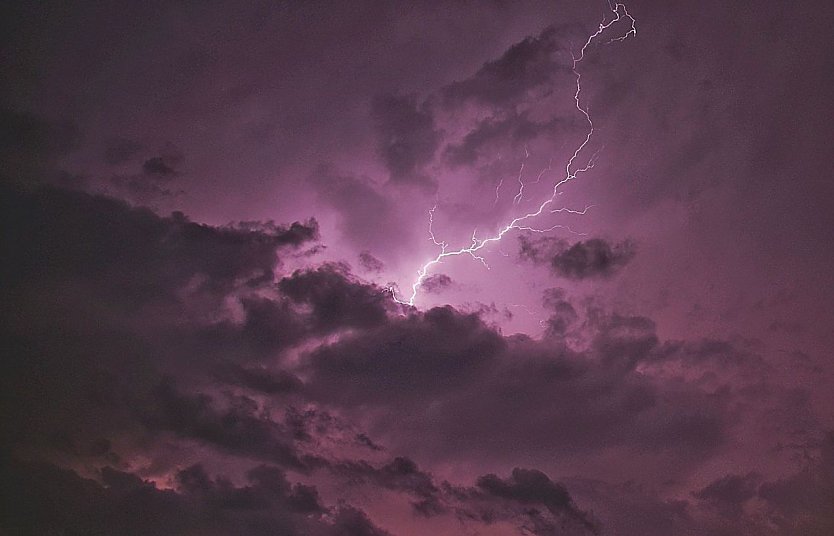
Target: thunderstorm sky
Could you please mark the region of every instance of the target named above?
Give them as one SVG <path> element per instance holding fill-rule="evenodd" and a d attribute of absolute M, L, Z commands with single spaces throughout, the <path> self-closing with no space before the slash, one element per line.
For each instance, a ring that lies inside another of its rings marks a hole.
<path fill-rule="evenodd" d="M 830 166 L 833 9 L 824 2 L 545 1 L 69 2 L 14 2 L 0 8 L 0 165 L 2 323 L 0 327 L 0 534 L 365 535 L 667 535 L 826 536 L 834 533 L 834 246 L 834 182 Z"/>

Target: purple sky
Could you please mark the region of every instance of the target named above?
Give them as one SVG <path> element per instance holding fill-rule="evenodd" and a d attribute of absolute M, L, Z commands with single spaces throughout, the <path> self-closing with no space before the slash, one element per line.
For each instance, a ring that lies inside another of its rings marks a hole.
<path fill-rule="evenodd" d="M 834 183 L 827 156 L 834 133 L 829 89 L 834 79 L 834 56 L 828 43 L 834 12 L 826 3 L 678 2 L 374 2 L 267 2 L 17 3 L 0 11 L 0 201 L 2 208 L 3 361 L 0 365 L 0 532 L 12 534 L 565 535 L 834 535 L 834 270 Z"/>

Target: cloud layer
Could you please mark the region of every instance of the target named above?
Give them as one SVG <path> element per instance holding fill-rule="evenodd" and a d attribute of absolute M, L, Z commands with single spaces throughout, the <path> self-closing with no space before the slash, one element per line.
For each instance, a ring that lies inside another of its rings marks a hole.
<path fill-rule="evenodd" d="M 831 56 L 815 36 L 828 35 L 832 10 L 812 3 L 800 8 L 707 1 L 628 3 L 639 33 L 618 41 L 630 28 L 622 6 L 550 2 L 384 3 L 371 0 L 351 3 L 82 5 L 20 3 L 1 8 L 0 115 L 0 341 L 0 534 L 303 534 L 333 536 L 439 534 L 824 536 L 834 532 L 834 399 L 830 394 L 832 219 L 828 155 Z M 392 289 L 409 289 L 426 261 L 491 235 L 553 194 L 554 204 L 478 254 L 442 258 L 416 287 L 416 308 L 392 300 Z M 618 13 L 622 18 L 591 45 L 574 73 L 577 46 Z"/>

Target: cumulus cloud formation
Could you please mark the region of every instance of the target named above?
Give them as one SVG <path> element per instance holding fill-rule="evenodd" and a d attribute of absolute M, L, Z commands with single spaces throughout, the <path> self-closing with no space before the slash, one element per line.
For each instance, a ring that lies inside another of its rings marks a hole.
<path fill-rule="evenodd" d="M 696 467 L 732 442 L 735 409 L 747 399 L 742 384 L 778 401 L 781 391 L 759 373 L 761 364 L 727 343 L 660 341 L 651 319 L 577 307 L 561 289 L 546 292 L 544 303 L 552 311 L 547 338 L 506 337 L 477 315 L 448 307 L 402 312 L 384 290 L 356 278 L 346 265 L 329 263 L 280 274 L 280 256 L 317 238 L 315 221 L 285 225 L 252 222 L 228 227 L 201 226 L 178 214 L 165 217 L 106 198 L 52 189 L 23 192 L 6 189 L 2 198 L 8 220 L 3 256 L 19 260 L 5 269 L 3 283 L 12 298 L 3 327 L 10 354 L 4 366 L 3 448 L 10 482 L 31 481 L 24 496 L 29 508 L 17 508 L 21 497 L 5 497 L 5 506 L 18 512 L 4 522 L 7 530 L 117 530 L 133 507 L 149 513 L 146 523 L 170 523 L 171 533 L 204 526 L 208 508 L 216 509 L 221 525 L 254 531 L 263 526 L 282 526 L 287 533 L 338 533 L 342 524 L 362 533 L 397 533 L 395 524 L 378 526 L 360 507 L 326 501 L 307 478 L 325 479 L 400 497 L 411 505 L 413 519 L 457 519 L 471 526 L 505 524 L 536 534 L 592 534 L 615 520 L 590 514 L 572 497 L 569 486 L 553 480 L 540 468 L 515 468 L 507 478 L 488 472 L 471 476 L 471 483 L 441 480 L 398 452 L 454 462 L 462 457 L 507 465 L 519 456 L 535 459 L 649 452 L 670 471 Z M 726 477 L 693 494 L 693 507 L 707 516 L 742 518 L 743 505 L 759 496 L 792 523 L 805 513 L 793 506 L 803 473 L 791 479 L 757 485 L 758 477 Z M 697 376 L 730 364 L 743 374 L 706 382 Z M 563 335 L 579 325 L 588 336 L 584 348 L 573 347 Z M 76 496 L 71 508 L 52 510 L 49 492 Z M 694 372 L 693 380 L 665 381 L 667 366 Z M 41 461 L 22 462 L 25 451 L 43 453 Z M 128 503 L 141 496 L 144 506 L 104 508 Z M 823 496 L 831 482 L 814 476 Z M 105 322 L 93 319 L 100 309 L 110 311 Z M 73 375 L 64 374 L 66 363 L 72 363 Z"/>
<path fill-rule="evenodd" d="M 282 534 L 335 536 L 345 534 L 375 536 L 384 536 L 390 533 L 375 526 L 363 511 L 347 505 L 324 507 L 314 487 L 288 481 L 283 470 L 269 466 L 255 466 L 246 473 L 246 483 L 238 486 L 222 477 L 211 477 L 200 464 L 188 467 L 174 474 L 174 489 L 162 489 L 132 473 L 104 467 L 96 479 L 83 478 L 73 472 L 45 463 L 24 463 L 5 470 L 5 484 L 20 491 L 4 505 L 7 515 L 3 525 L 9 530 L 24 533 L 45 534 L 53 532 L 143 534 L 182 534 L 196 531 L 213 533 L 255 535 L 278 531 Z"/>
<path fill-rule="evenodd" d="M 359 536 L 491 534 L 653 536 L 679 535 L 826 536 L 834 533 L 834 461 L 830 353 L 828 245 L 827 163 L 816 168 L 830 129 L 815 91 L 828 61 L 807 35 L 825 35 L 827 9 L 750 11 L 717 0 L 697 7 L 678 2 L 634 6 L 641 37 L 618 41 L 630 23 L 623 18 L 587 50 L 581 66 L 582 97 L 576 95 L 575 53 L 602 22 L 625 14 L 621 5 L 509 3 L 415 3 L 395 8 L 372 3 L 275 5 L 171 4 L 152 10 L 136 6 L 24 4 L 3 8 L 1 39 L 13 59 L 0 65 L 8 85 L 0 89 L 0 346 L 0 534 L 205 534 Z M 391 287 L 409 288 L 416 271 L 439 253 L 476 243 L 549 196 L 560 177 L 587 165 L 580 179 L 559 185 L 557 204 L 600 203 L 596 213 L 545 212 L 528 223 L 548 233 L 513 230 L 473 255 L 444 256 L 417 285 L 416 307 L 393 300 Z M 594 116 L 594 137 L 564 170 L 589 127 L 576 99 Z M 793 107 L 769 80 L 795 80 Z M 591 237 L 570 238 L 566 226 Z"/>

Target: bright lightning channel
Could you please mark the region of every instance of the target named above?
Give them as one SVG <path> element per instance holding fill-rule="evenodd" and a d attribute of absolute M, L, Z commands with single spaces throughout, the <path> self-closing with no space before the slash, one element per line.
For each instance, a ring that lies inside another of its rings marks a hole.
<path fill-rule="evenodd" d="M 581 74 L 577 68 L 583 60 L 587 49 L 613 25 L 622 20 L 627 21 L 630 27 L 623 35 L 609 39 L 606 44 L 623 41 L 636 35 L 636 21 L 631 15 L 624 4 L 609 1 L 608 5 L 613 18 L 606 22 L 604 18 L 594 33 L 590 34 L 578 55 L 572 54 L 572 71 L 575 77 L 576 87 L 574 95 L 575 107 L 584 117 L 588 125 L 588 130 L 583 141 L 575 150 L 565 166 L 565 176 L 554 184 L 551 196 L 542 202 L 537 210 L 515 218 L 505 225 L 493 236 L 482 239 L 476 237 L 477 230 L 473 230 L 470 246 L 450 251 L 448 243 L 437 239 L 433 232 L 434 215 L 437 205 L 429 210 L 429 236 L 433 243 L 440 248 L 440 253 L 434 258 L 425 263 L 417 272 L 417 277 L 411 285 L 411 295 L 405 300 L 398 297 L 396 291 L 392 286 L 388 288 L 395 302 L 413 307 L 419 289 L 432 267 L 442 262 L 445 258 L 463 255 L 469 255 L 489 269 L 487 262 L 478 252 L 488 245 L 501 240 L 503 236 L 512 230 L 522 230 L 543 233 L 552 231 L 558 228 L 571 230 L 562 224 L 543 229 L 535 228 L 525 223 L 529 219 L 535 218 L 546 212 L 551 213 L 567 212 L 573 214 L 583 215 L 593 206 L 587 206 L 582 211 L 565 208 L 549 208 L 560 194 L 559 189 L 565 184 L 594 167 L 599 152 L 594 153 L 583 167 L 574 169 L 574 165 L 580 154 L 590 142 L 595 130 L 589 111 L 581 104 Z M 524 184 L 522 177 L 525 163 L 522 163 L 518 176 L 519 190 L 514 199 L 514 204 L 518 204 L 523 196 Z M 538 175 L 536 182 L 551 168 L 549 166 Z M 496 204 L 498 193 L 503 180 L 496 189 Z M 525 147 L 525 155 L 529 155 Z"/>

